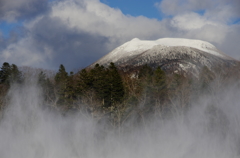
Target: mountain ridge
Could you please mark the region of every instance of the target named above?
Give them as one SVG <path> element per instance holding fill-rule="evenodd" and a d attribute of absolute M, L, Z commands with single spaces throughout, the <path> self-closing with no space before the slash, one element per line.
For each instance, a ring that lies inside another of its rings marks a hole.
<path fill-rule="evenodd" d="M 137 38 L 135 38 L 130 41 L 123 44 L 112 51 L 91 65 L 89 66 L 92 67 L 97 63 L 101 65 L 106 66 L 111 62 L 113 62 L 121 69 L 125 71 L 130 71 L 139 67 L 146 64 L 151 66 L 155 68 L 159 66 L 166 71 L 178 73 L 182 72 L 186 74 L 186 73 L 190 73 L 197 77 L 202 67 L 207 66 L 211 71 L 215 67 L 230 67 L 235 65 L 240 62 L 228 56 L 219 50 L 213 45 L 211 43 L 199 40 L 186 39 L 180 38 L 164 38 L 153 41 L 140 40 Z"/>

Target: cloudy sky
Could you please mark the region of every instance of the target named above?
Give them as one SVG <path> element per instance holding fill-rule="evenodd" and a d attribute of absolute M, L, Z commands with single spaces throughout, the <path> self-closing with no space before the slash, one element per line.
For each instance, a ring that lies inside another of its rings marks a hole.
<path fill-rule="evenodd" d="M 240 59 L 240 0 L 140 0 L 39 0 L 0 0 L 0 63 L 7 62 L 16 64 L 19 66 L 29 66 L 41 68 L 57 70 L 60 64 L 64 65 L 68 71 L 79 69 L 87 66 L 106 54 L 118 46 L 136 37 L 145 40 L 154 40 L 166 37 L 175 37 L 205 40 L 213 44 L 219 49 L 236 59 Z"/>

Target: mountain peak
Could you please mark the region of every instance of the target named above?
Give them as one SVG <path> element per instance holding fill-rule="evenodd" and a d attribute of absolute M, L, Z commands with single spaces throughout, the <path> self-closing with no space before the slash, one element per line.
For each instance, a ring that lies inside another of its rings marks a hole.
<path fill-rule="evenodd" d="M 227 56 L 222 53 L 213 45 L 207 42 L 199 40 L 188 39 L 180 38 L 163 38 L 156 40 L 141 40 L 137 38 L 135 38 L 130 41 L 129 41 L 118 47 L 108 54 L 98 61 L 96 61 L 100 64 L 102 64 L 108 61 L 112 62 L 116 62 L 121 59 L 136 56 L 146 51 L 151 49 L 155 46 L 170 47 L 180 46 L 181 47 L 189 47 L 194 48 L 219 57 L 224 58 L 228 58 Z"/>
<path fill-rule="evenodd" d="M 134 38 L 130 41 L 140 41 L 140 39 L 138 38 Z"/>
<path fill-rule="evenodd" d="M 187 73 L 190 71 L 197 75 L 203 66 L 207 66 L 210 70 L 218 64 L 223 65 L 235 65 L 237 61 L 218 50 L 215 46 L 210 43 L 205 41 L 189 39 L 179 38 L 163 38 L 156 40 L 142 40 L 135 38 L 129 41 L 118 47 L 108 54 L 93 64 L 90 66 L 94 66 L 97 62 L 98 64 L 107 66 L 110 62 L 114 62 L 118 66 L 124 69 L 134 69 L 143 65 L 147 64 L 153 67 L 160 66 L 167 71 L 171 69 L 171 71 L 174 70 L 174 72 L 181 72 L 183 71 Z"/>
<path fill-rule="evenodd" d="M 224 57 L 224 54 L 219 51 L 215 46 L 208 42 L 200 40 L 189 39 L 179 38 L 162 38 L 154 41 L 148 40 L 141 40 L 137 38 L 135 38 L 128 42 L 127 42 L 121 46 L 124 50 L 128 52 L 135 51 L 140 49 L 144 51 L 152 48 L 157 45 L 168 46 L 166 47 L 182 46 L 195 48 L 211 54 L 214 55 L 221 56 L 219 57 Z"/>

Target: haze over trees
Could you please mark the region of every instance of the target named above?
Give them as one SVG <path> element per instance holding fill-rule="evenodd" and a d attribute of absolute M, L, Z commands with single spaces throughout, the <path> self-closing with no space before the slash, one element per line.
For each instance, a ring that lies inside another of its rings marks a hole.
<path fill-rule="evenodd" d="M 134 73 L 130 72 L 126 72 L 116 67 L 114 63 L 110 63 L 107 67 L 97 64 L 93 68 L 83 69 L 75 73 L 71 72 L 66 72 L 64 65 L 60 65 L 59 70 L 55 73 L 46 70 L 23 67 L 19 69 L 16 65 L 5 62 L 2 66 L 0 72 L 0 101 L 1 113 L 6 108 L 8 100 L 7 94 L 10 86 L 16 84 L 20 85 L 31 77 L 35 78 L 40 90 L 41 90 L 44 98 L 43 107 L 58 111 L 63 114 L 71 112 L 82 112 L 94 118 L 101 119 L 107 119 L 113 127 L 120 127 L 123 123 L 134 115 L 135 122 L 142 123 L 146 123 L 146 118 L 160 118 L 162 119 L 186 110 L 190 107 L 193 100 L 197 101 L 198 95 L 206 95 L 216 92 L 224 86 L 240 79 L 240 74 L 238 68 L 223 72 L 219 70 L 219 74 L 215 74 L 206 67 L 203 67 L 199 77 L 190 76 L 186 76 L 186 74 L 166 73 L 160 67 L 154 68 L 147 65 L 142 66 L 136 69 Z"/>

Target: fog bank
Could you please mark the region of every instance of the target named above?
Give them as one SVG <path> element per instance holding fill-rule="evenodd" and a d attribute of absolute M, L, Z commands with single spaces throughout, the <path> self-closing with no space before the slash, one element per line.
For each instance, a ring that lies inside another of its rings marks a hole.
<path fill-rule="evenodd" d="M 88 114 L 78 113 L 63 115 L 54 110 L 50 110 L 44 106 L 40 88 L 33 82 L 28 82 L 21 86 L 12 86 L 8 95 L 8 106 L 4 111 L 0 125 L 0 157 L 5 158 L 100 158 L 153 158 L 157 157 L 166 158 L 184 158 L 188 157 L 201 158 L 225 158 L 230 157 L 232 158 L 239 157 L 240 153 L 239 144 L 240 146 L 240 108 L 239 104 L 240 100 L 240 90 L 234 87 L 229 87 L 222 91 L 213 95 L 203 96 L 199 96 L 199 101 L 196 101 L 191 108 L 186 113 L 180 110 L 174 115 L 166 119 L 148 121 L 145 125 L 138 127 L 132 125 L 126 130 L 114 130 L 108 129 L 106 125 L 100 124 Z"/>

